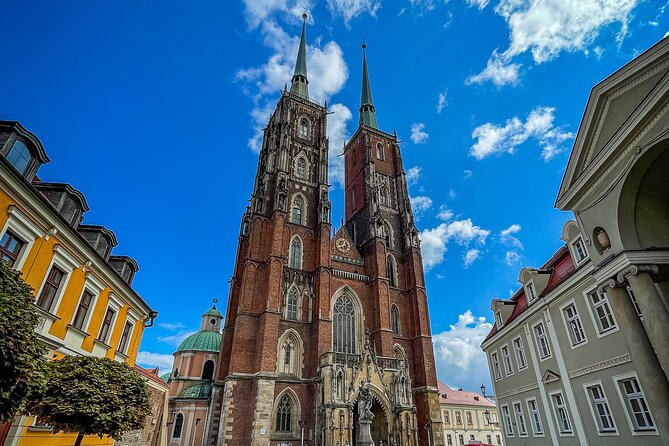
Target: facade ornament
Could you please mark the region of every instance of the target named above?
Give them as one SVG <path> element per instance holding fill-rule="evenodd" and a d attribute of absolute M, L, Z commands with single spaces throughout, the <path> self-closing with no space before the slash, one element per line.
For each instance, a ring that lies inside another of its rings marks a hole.
<path fill-rule="evenodd" d="M 367 383 L 363 381 L 360 385 L 359 397 L 358 404 L 358 416 L 361 421 L 373 421 L 374 415 L 371 410 L 372 404 L 372 396 Z"/>
<path fill-rule="evenodd" d="M 660 268 L 656 265 L 631 265 L 626 268 L 617 274 L 617 278 L 618 282 L 623 283 L 629 275 L 636 275 L 642 272 L 647 272 L 653 274 L 657 274 Z"/>

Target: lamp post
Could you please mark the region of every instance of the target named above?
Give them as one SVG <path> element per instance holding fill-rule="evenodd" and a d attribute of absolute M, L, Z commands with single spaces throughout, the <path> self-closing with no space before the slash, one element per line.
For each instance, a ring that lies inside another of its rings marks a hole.
<path fill-rule="evenodd" d="M 304 430 L 307 425 L 307 422 L 304 420 L 300 420 L 299 423 L 299 425 L 301 429 L 301 446 L 304 446 Z"/>
<path fill-rule="evenodd" d="M 491 422 L 491 415 L 490 411 L 487 409 L 484 411 L 484 415 L 488 425 L 499 427 L 501 423 L 497 422 Z M 486 388 L 484 384 L 483 383 L 480 387 L 481 392 L 483 396 L 483 397 L 487 399 L 486 394 Z"/>

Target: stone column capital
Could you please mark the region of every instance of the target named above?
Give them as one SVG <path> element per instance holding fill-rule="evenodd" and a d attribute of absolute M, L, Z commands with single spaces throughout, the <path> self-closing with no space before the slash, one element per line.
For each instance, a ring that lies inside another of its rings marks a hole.
<path fill-rule="evenodd" d="M 632 275 L 636 275 L 640 273 L 645 272 L 655 274 L 659 271 L 659 267 L 656 265 L 630 265 L 618 273 L 616 277 L 617 281 L 621 283 L 625 282 L 628 276 Z"/>

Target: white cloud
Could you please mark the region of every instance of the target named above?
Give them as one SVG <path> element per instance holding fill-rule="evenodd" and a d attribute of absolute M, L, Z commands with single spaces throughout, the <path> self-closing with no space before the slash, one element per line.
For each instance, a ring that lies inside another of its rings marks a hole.
<path fill-rule="evenodd" d="M 515 251 L 507 251 L 505 255 L 505 263 L 510 266 L 512 266 L 520 263 L 521 259 L 520 255 Z"/>
<path fill-rule="evenodd" d="M 457 195 L 457 193 L 451 188 L 448 193 L 448 197 L 451 199 L 454 199 Z"/>
<path fill-rule="evenodd" d="M 137 355 L 137 363 L 144 367 L 151 368 L 159 367 L 161 374 L 167 371 L 171 371 L 174 359 L 173 355 L 169 354 L 163 354 L 144 351 L 139 351 Z"/>
<path fill-rule="evenodd" d="M 427 132 L 424 131 L 425 127 L 425 123 L 414 123 L 411 127 L 411 134 L 410 139 L 416 144 L 421 144 L 426 142 L 429 136 Z"/>
<path fill-rule="evenodd" d="M 480 250 L 476 249 L 471 249 L 467 251 L 463 257 L 463 261 L 465 268 L 467 268 L 476 260 L 480 258 L 481 252 Z"/>
<path fill-rule="evenodd" d="M 419 221 L 426 211 L 432 207 L 433 202 L 431 198 L 427 196 L 411 196 L 410 199 L 411 205 L 415 219 Z"/>
<path fill-rule="evenodd" d="M 423 169 L 419 166 L 416 166 L 409 168 L 406 173 L 407 182 L 409 186 L 416 184 L 419 180 L 421 176 L 422 170 Z"/>
<path fill-rule="evenodd" d="M 523 228 L 518 224 L 513 224 L 506 229 L 505 229 L 500 232 L 500 241 L 504 244 L 508 246 L 515 247 L 523 250 L 523 245 L 521 241 L 516 237 L 512 234 L 516 234 Z"/>
<path fill-rule="evenodd" d="M 434 334 L 432 337 L 434 348 L 436 364 L 438 375 L 442 381 L 446 381 L 453 386 L 476 391 L 482 383 L 490 386 L 489 369 L 485 354 L 480 347 L 480 345 L 492 328 L 492 324 L 487 322 L 485 317 L 475 317 L 469 309 L 463 314 L 458 316 L 458 320 L 455 325 L 451 325 L 449 330 Z"/>
<path fill-rule="evenodd" d="M 452 219 L 454 215 L 453 211 L 449 209 L 444 205 L 443 205 L 439 207 L 439 212 L 437 216 L 440 220 L 444 221 L 448 221 Z"/>
<path fill-rule="evenodd" d="M 486 68 L 478 74 L 467 77 L 465 81 L 465 85 L 480 84 L 490 81 L 498 87 L 506 85 L 517 85 L 519 81 L 519 70 L 522 64 L 511 63 L 500 56 L 496 49 L 489 59 Z"/>
<path fill-rule="evenodd" d="M 437 113 L 440 113 L 447 104 L 447 89 L 442 92 L 438 93 L 438 101 L 436 109 Z"/>
<path fill-rule="evenodd" d="M 344 144 L 349 136 L 347 124 L 353 117 L 352 112 L 342 104 L 338 103 L 330 105 L 329 110 L 334 113 L 328 116 L 328 123 L 329 153 L 329 180 L 331 184 L 337 184 L 343 188 L 344 186 L 344 157 L 342 157 Z"/>
<path fill-rule="evenodd" d="M 473 175 L 473 174 L 472 170 L 466 169 L 464 172 L 463 179 L 468 180 L 466 179 L 470 179 Z"/>
<path fill-rule="evenodd" d="M 297 21 L 304 12 L 309 13 L 313 5 L 312 0 L 243 0 L 246 10 L 246 18 L 251 28 L 255 28 L 264 20 L 274 14 L 279 13 L 283 15 L 294 17 Z"/>
<path fill-rule="evenodd" d="M 174 323 L 162 322 L 157 324 L 160 327 L 170 331 L 174 331 L 181 328 L 184 328 L 184 324 L 180 322 Z"/>
<path fill-rule="evenodd" d="M 475 6 L 479 8 L 481 10 L 485 8 L 489 3 L 490 0 L 466 0 L 469 6 Z"/>
<path fill-rule="evenodd" d="M 161 336 L 157 337 L 158 341 L 169 344 L 174 346 L 178 346 L 189 336 L 195 332 L 191 331 L 182 330 L 172 335 L 165 336 Z"/>
<path fill-rule="evenodd" d="M 366 13 L 374 17 L 381 6 L 381 0 L 327 0 L 328 8 L 333 16 L 341 16 L 348 27 L 348 22 L 353 18 L 361 14 Z"/>
<path fill-rule="evenodd" d="M 470 218 L 463 220 L 458 220 L 448 223 L 442 223 L 434 228 L 429 228 L 420 232 L 421 248 L 425 270 L 428 271 L 435 266 L 443 262 L 447 247 L 448 242 L 452 240 L 459 245 L 467 246 L 472 242 L 484 244 L 491 231 L 483 229 L 473 224 Z"/>
<path fill-rule="evenodd" d="M 560 145 L 565 141 L 574 137 L 573 133 L 564 131 L 562 127 L 555 127 L 553 123 L 555 108 L 551 107 L 539 106 L 532 110 L 524 122 L 517 116 L 507 120 L 503 126 L 490 123 L 483 124 L 474 129 L 472 136 L 476 141 L 470 150 L 470 154 L 479 160 L 494 154 L 508 153 L 514 154 L 518 145 L 522 144 L 531 137 L 535 138 L 542 149 L 541 157 L 547 162 L 565 149 Z"/>

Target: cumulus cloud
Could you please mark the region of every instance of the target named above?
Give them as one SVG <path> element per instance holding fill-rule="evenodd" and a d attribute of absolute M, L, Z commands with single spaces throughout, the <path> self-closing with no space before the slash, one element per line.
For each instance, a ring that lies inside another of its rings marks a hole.
<path fill-rule="evenodd" d="M 523 228 L 518 224 L 513 224 L 506 229 L 505 229 L 500 232 L 500 241 L 504 244 L 508 246 L 515 247 L 523 250 L 523 245 L 521 241 L 516 237 L 512 234 L 516 234 Z"/>
<path fill-rule="evenodd" d="M 293 17 L 297 21 L 304 12 L 309 13 L 314 3 L 310 0 L 243 0 L 247 22 L 251 28 L 255 28 L 264 20 L 274 14 L 279 13 L 283 15 Z"/>
<path fill-rule="evenodd" d="M 448 221 L 452 219 L 455 213 L 444 205 L 443 205 L 439 207 L 439 211 L 437 215 L 438 218 L 443 221 Z"/>
<path fill-rule="evenodd" d="M 515 251 L 507 251 L 505 254 L 505 263 L 509 266 L 513 266 L 519 264 L 521 260 L 521 256 Z"/>
<path fill-rule="evenodd" d="M 438 94 L 438 100 L 436 108 L 437 113 L 441 113 L 441 112 L 447 104 L 447 89 Z"/>
<path fill-rule="evenodd" d="M 633 9 L 641 0 L 500 0 L 494 11 L 505 19 L 508 27 L 510 39 L 508 48 L 499 55 L 495 49 L 486 68 L 479 74 L 471 78 L 469 83 L 481 83 L 490 80 L 498 86 L 517 83 L 518 65 L 512 62 L 514 58 L 527 52 L 531 53 L 533 61 L 538 64 L 557 58 L 561 52 L 587 52 L 589 47 L 594 44 L 602 29 L 614 24 L 618 26 L 616 39 L 619 46 L 628 34 L 629 23 Z M 482 9 L 488 2 L 484 0 L 466 0 L 471 4 L 477 4 Z"/>
<path fill-rule="evenodd" d="M 492 328 L 492 324 L 486 321 L 486 317 L 477 317 L 472 314 L 471 310 L 467 310 L 464 314 L 458 315 L 458 321 L 447 330 L 440 333 L 433 334 L 432 338 L 438 375 L 442 381 L 446 381 L 453 386 L 476 391 L 482 383 L 490 387 L 489 370 L 486 357 L 480 346 L 483 341 Z"/>
<path fill-rule="evenodd" d="M 547 162 L 563 151 L 562 143 L 574 137 L 574 133 L 565 131 L 562 127 L 554 127 L 555 108 L 551 107 L 539 106 L 532 110 L 524 122 L 519 118 L 515 116 L 507 120 L 504 125 L 488 123 L 476 127 L 472 133 L 472 138 L 476 140 L 470 150 L 470 155 L 480 160 L 492 155 L 505 153 L 514 154 L 518 145 L 527 141 L 530 137 L 534 138 L 542 149 L 541 156 Z"/>
<path fill-rule="evenodd" d="M 491 231 L 474 225 L 470 218 L 464 220 L 456 220 L 449 223 L 442 223 L 434 228 L 427 228 L 420 232 L 421 248 L 425 270 L 428 271 L 435 266 L 443 262 L 445 254 L 447 250 L 447 244 L 452 240 L 459 245 L 468 246 L 471 242 L 484 244 Z"/>
<path fill-rule="evenodd" d="M 342 156 L 345 141 L 349 138 L 347 125 L 353 116 L 351 111 L 344 104 L 337 103 L 329 107 L 331 113 L 328 117 L 328 127 L 327 129 L 329 141 L 329 180 L 331 184 L 337 184 L 343 188 L 344 186 L 344 157 Z"/>
<path fill-rule="evenodd" d="M 463 261 L 465 268 L 467 268 L 476 260 L 480 258 L 481 252 L 480 250 L 476 249 L 471 249 L 467 251 L 463 257 Z"/>
<path fill-rule="evenodd" d="M 161 374 L 172 370 L 173 361 L 174 359 L 173 355 L 169 354 L 163 354 L 144 351 L 139 351 L 138 353 L 136 362 L 140 365 L 147 368 L 152 368 L 159 367 Z"/>
<path fill-rule="evenodd" d="M 425 123 L 414 123 L 411 127 L 411 134 L 410 139 L 416 144 L 421 144 L 426 142 L 429 136 L 429 135 L 425 130 Z"/>
<path fill-rule="evenodd" d="M 374 17 L 381 6 L 381 0 L 328 0 L 327 2 L 328 8 L 333 16 L 338 16 L 342 17 L 347 26 L 351 19 L 361 14 L 366 13 Z"/>
<path fill-rule="evenodd" d="M 432 207 L 433 202 L 431 198 L 427 196 L 414 196 L 416 197 L 411 196 L 410 199 L 411 205 L 413 212 L 414 216 L 418 222 L 421 218 L 425 212 Z"/>
<path fill-rule="evenodd" d="M 409 186 L 416 184 L 419 180 L 422 172 L 422 168 L 419 166 L 416 166 L 409 168 L 406 173 L 407 182 Z"/>

